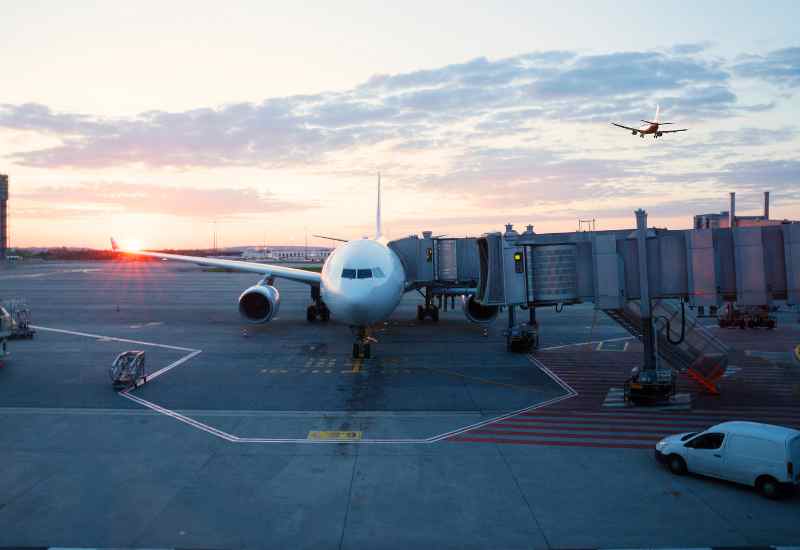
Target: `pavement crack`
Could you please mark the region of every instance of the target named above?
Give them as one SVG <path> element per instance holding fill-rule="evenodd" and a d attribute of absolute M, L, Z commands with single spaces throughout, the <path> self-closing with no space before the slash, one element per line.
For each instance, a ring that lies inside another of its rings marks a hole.
<path fill-rule="evenodd" d="M 499 445 L 495 445 L 497 451 L 507 468 L 529 512 L 529 513 L 546 544 L 548 549 L 552 548 L 552 546 L 528 499 L 525 494 L 518 479 L 511 466 Z"/>
<path fill-rule="evenodd" d="M 349 517 L 350 507 L 351 509 L 353 487 L 357 468 L 358 459 L 360 454 L 357 447 L 355 447 L 355 457 L 353 461 L 353 466 L 351 474 L 351 478 L 348 490 L 347 505 L 343 522 L 338 549 L 341 550 L 343 546 L 345 534 Z"/>

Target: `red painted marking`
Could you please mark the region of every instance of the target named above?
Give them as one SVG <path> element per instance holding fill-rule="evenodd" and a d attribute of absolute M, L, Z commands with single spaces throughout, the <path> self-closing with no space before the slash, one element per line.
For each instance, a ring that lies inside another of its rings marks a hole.
<path fill-rule="evenodd" d="M 523 420 L 529 418 L 542 418 L 554 416 L 561 417 L 596 419 L 600 420 L 604 418 L 615 419 L 621 419 L 625 421 L 641 419 L 642 420 L 668 420 L 696 422 L 708 421 L 713 422 L 735 418 L 740 419 L 750 415 L 754 418 L 780 420 L 791 422 L 800 421 L 800 415 L 788 415 L 779 413 L 773 414 L 766 411 L 761 414 L 757 411 L 737 410 L 726 411 L 713 414 L 684 414 L 665 412 L 661 414 L 641 414 L 636 411 L 596 412 L 581 410 L 571 414 L 566 414 L 563 410 L 542 410 L 523 413 L 513 418 Z"/>
<path fill-rule="evenodd" d="M 651 422 L 647 420 L 632 420 L 620 419 L 620 421 L 612 421 L 600 419 L 595 420 L 591 419 L 572 419 L 567 417 L 563 418 L 540 418 L 540 419 L 528 417 L 524 418 L 520 417 L 513 417 L 514 421 L 537 424 L 577 424 L 602 425 L 614 427 L 627 426 L 638 426 L 663 427 L 672 428 L 677 427 L 708 426 L 709 422 L 685 422 L 665 423 Z"/>
<path fill-rule="evenodd" d="M 488 425 L 479 429 L 492 428 L 506 428 L 521 431 L 519 432 L 530 431 L 535 431 L 545 429 L 562 429 L 566 431 L 583 431 L 590 432 L 607 431 L 600 427 L 570 426 L 555 426 L 547 424 L 536 424 L 532 425 L 528 423 L 520 424 L 504 421 Z M 621 432 L 632 433 L 645 433 L 649 434 L 656 433 L 663 433 L 666 435 L 677 433 L 676 431 L 670 431 L 654 430 L 643 428 L 632 428 L 628 427 L 612 426 L 611 429 Z"/>
<path fill-rule="evenodd" d="M 574 439 L 594 439 L 642 441 L 656 441 L 670 434 L 666 433 L 662 434 L 655 434 L 647 436 L 640 435 L 604 434 L 578 434 L 562 432 L 544 432 L 528 431 L 508 430 L 476 429 L 467 433 L 474 434 L 509 435 L 523 437 L 550 437 Z"/>
<path fill-rule="evenodd" d="M 480 438 L 459 436 L 449 439 L 449 441 L 462 442 L 509 444 L 528 445 L 551 446 L 584 447 L 622 449 L 652 449 L 653 445 L 635 444 L 611 444 L 592 442 L 560 441 L 540 440 L 519 440 L 500 438 Z"/>

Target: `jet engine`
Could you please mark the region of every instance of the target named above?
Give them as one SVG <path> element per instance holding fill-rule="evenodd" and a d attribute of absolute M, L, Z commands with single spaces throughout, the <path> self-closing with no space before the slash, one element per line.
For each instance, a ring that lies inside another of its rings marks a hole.
<path fill-rule="evenodd" d="M 657 138 L 662 136 L 664 134 L 661 132 L 656 132 L 655 137 Z"/>
<path fill-rule="evenodd" d="M 499 306 L 487 306 L 479 304 L 476 300 L 474 296 L 462 296 L 463 310 L 466 316 L 471 322 L 479 324 L 485 324 L 491 322 L 497 315 L 499 311 Z"/>
<path fill-rule="evenodd" d="M 238 302 L 240 315 L 252 323 L 265 323 L 269 321 L 277 314 L 280 304 L 280 295 L 278 290 L 274 286 L 264 285 L 255 285 L 245 290 L 239 298 Z"/>

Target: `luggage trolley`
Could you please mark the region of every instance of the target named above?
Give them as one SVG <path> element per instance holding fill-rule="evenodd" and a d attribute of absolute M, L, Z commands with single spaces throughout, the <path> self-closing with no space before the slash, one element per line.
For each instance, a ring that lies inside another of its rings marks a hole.
<path fill-rule="evenodd" d="M 122 352 L 117 356 L 112 365 L 109 372 L 112 383 L 115 390 L 130 389 L 134 389 L 146 383 L 147 377 L 145 367 L 145 351 L 133 351 Z"/>

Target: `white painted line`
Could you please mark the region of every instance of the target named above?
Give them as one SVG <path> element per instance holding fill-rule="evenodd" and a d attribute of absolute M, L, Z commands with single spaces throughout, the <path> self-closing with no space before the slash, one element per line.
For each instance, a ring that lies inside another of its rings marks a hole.
<path fill-rule="evenodd" d="M 6 275 L 0 276 L 0 280 L 31 278 L 38 278 L 57 274 L 68 273 L 85 273 L 101 271 L 101 268 L 86 268 L 84 269 L 57 270 L 39 273 L 29 274 L 22 274 Z"/>
<path fill-rule="evenodd" d="M 428 439 L 428 441 L 432 443 L 470 431 L 499 421 L 508 419 L 530 411 L 546 407 L 554 404 L 578 396 L 578 392 L 544 365 L 537 359 L 530 354 L 527 358 L 568 393 L 561 396 L 515 411 L 461 428 Z"/>
<path fill-rule="evenodd" d="M 561 387 L 565 390 L 565 394 L 537 404 L 447 432 L 427 438 L 389 439 L 385 438 L 363 439 L 357 441 L 327 440 L 312 440 L 305 438 L 265 438 L 241 437 L 224 431 L 132 394 L 134 387 L 117 393 L 119 395 L 160 414 L 167 416 L 192 427 L 232 443 L 245 443 L 256 444 L 277 443 L 314 444 L 312 445 L 345 443 L 352 444 L 432 444 L 474 429 L 563 401 L 579 395 L 575 390 L 533 356 L 529 354 L 528 359 Z M 188 354 L 148 376 L 148 382 L 185 363 L 202 352 L 202 350 L 100 335 L 38 326 L 33 326 L 38 330 L 92 338 L 100 340 L 109 340 L 190 352 Z"/>
<path fill-rule="evenodd" d="M 212 427 L 168 409 L 155 404 L 151 402 L 130 394 L 128 390 L 124 390 L 118 394 L 153 410 L 196 428 L 226 440 L 234 443 L 238 438 L 221 430 Z"/>
<path fill-rule="evenodd" d="M 185 362 L 202 353 L 202 350 L 196 350 L 179 359 L 157 371 L 151 374 L 147 375 L 147 381 L 149 382 L 154 379 L 166 373 L 176 367 L 179 366 Z"/>
<path fill-rule="evenodd" d="M 31 325 L 31 327 L 37 330 L 59 333 L 92 338 L 100 340 L 115 341 L 130 343 L 152 347 L 156 347 L 181 351 L 192 352 L 198 351 L 196 349 L 170 345 L 127 339 L 73 331 L 46 327 L 35 325 Z"/>
<path fill-rule="evenodd" d="M 566 348 L 570 347 L 587 345 L 594 344 L 602 344 L 606 342 L 610 342 L 631 340 L 636 338 L 633 336 L 627 336 L 625 337 L 620 337 L 602 340 L 597 340 L 574 343 L 552 346 L 544 348 L 540 348 L 539 351 L 549 351 L 553 350 Z"/>

